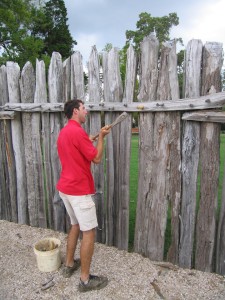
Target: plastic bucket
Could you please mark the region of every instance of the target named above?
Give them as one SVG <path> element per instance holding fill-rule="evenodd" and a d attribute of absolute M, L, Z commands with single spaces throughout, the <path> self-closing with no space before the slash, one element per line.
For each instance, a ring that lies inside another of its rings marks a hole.
<path fill-rule="evenodd" d="M 51 272 L 55 271 L 60 267 L 61 263 L 61 257 L 60 250 L 59 248 L 61 244 L 60 240 L 59 240 L 55 238 L 44 238 L 36 243 L 34 246 L 34 252 L 36 256 L 37 265 L 39 270 L 43 272 Z"/>

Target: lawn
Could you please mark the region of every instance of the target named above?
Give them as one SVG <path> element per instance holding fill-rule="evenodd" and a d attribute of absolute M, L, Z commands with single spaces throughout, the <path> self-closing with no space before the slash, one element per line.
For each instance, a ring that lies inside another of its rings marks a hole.
<path fill-rule="evenodd" d="M 133 250 L 134 235 L 135 227 L 136 207 L 138 188 L 138 135 L 133 133 L 131 143 L 131 151 L 130 174 L 130 208 L 129 231 L 129 251 Z M 219 216 L 219 212 L 221 204 L 222 192 L 223 177 L 224 167 L 225 143 L 225 134 L 221 134 L 220 149 L 220 175 L 219 179 L 218 202 L 218 212 L 217 216 Z M 168 212 L 168 219 L 166 232 L 165 249 L 165 254 L 167 253 L 170 242 L 170 227 L 171 229 L 170 222 L 170 209 Z M 200 184 L 198 181 L 198 188 Z M 199 187 L 198 189 L 198 195 L 199 193 Z"/>

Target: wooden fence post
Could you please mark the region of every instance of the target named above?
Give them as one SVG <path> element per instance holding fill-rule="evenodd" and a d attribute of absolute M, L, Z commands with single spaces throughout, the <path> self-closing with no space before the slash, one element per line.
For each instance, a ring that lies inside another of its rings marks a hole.
<path fill-rule="evenodd" d="M 11 121 L 12 138 L 13 150 L 15 158 L 16 172 L 17 201 L 18 215 L 18 222 L 22 224 L 28 224 L 28 220 L 27 197 L 27 191 L 25 170 L 25 166 L 24 145 L 21 119 L 20 112 L 16 116 L 16 118 Z M 16 103 L 20 102 L 20 94 L 19 85 L 20 71 L 19 64 L 11 62 L 7 62 L 6 66 L 7 72 L 7 79 L 9 98 L 9 102 Z"/>
<path fill-rule="evenodd" d="M 0 142 L 1 156 L 0 160 L 1 160 L 2 171 L 0 177 L 1 175 L 1 182 L 4 184 L 0 184 L 0 193 L 2 202 L 0 212 L 1 218 L 18 223 L 17 200 L 16 177 L 16 173 L 15 162 L 12 144 L 11 129 L 11 120 L 2 120 L 0 123 L 0 127 L 1 137 Z M 7 77 L 6 66 L 0 66 L 0 105 L 5 105 L 8 101 L 8 96 Z"/>
<path fill-rule="evenodd" d="M 54 230 L 65 231 L 66 225 L 66 219 L 65 208 L 63 203 L 56 188 L 56 185 L 59 178 L 61 169 L 57 151 L 57 139 L 60 131 L 62 127 L 61 113 L 50 114 L 50 149 L 51 167 L 52 167 L 51 171 L 53 195 L 53 204 L 54 226 Z M 53 52 L 49 68 L 48 77 L 49 103 L 56 103 L 63 101 L 63 68 L 61 56 L 58 52 Z"/>
<path fill-rule="evenodd" d="M 104 190 L 104 160 L 102 160 L 100 164 L 92 164 L 92 171 L 95 184 L 96 193 L 95 196 L 95 201 L 98 223 L 98 227 L 96 233 L 96 241 L 98 242 L 105 243 L 106 234 L 105 227 L 105 204 L 104 199 L 105 195 Z M 89 101 L 95 103 L 100 103 L 100 97 L 101 99 L 100 90 L 100 80 L 99 76 L 100 72 L 99 59 L 97 50 L 94 45 L 91 52 L 88 64 L 88 83 L 89 97 Z M 90 114 L 90 134 L 94 135 L 98 133 L 101 127 L 101 112 L 94 112 Z"/>
<path fill-rule="evenodd" d="M 180 234 L 179 257 L 179 265 L 182 267 L 191 268 L 192 264 L 194 238 L 195 226 L 196 206 L 197 180 L 199 156 L 200 132 L 200 124 L 196 122 L 192 122 L 188 121 L 183 123 L 182 153 L 182 200 L 180 222 Z M 184 97 L 189 98 L 198 97 L 200 94 L 201 70 L 202 54 L 202 42 L 199 40 L 193 40 L 188 43 L 185 58 L 185 64 Z"/>
<path fill-rule="evenodd" d="M 157 255 L 157 250 L 150 247 L 155 241 L 150 240 L 153 228 L 149 217 L 154 213 L 153 192 L 153 184 L 152 179 L 154 154 L 154 113 L 150 112 L 146 112 L 144 113 L 140 113 L 139 120 L 139 168 L 138 189 L 138 193 L 136 217 L 135 234 L 134 249 L 135 251 L 153 259 L 155 259 Z M 143 102 L 149 101 L 153 101 L 156 97 L 158 73 L 158 60 L 159 42 L 154 35 L 144 38 L 144 39 L 141 45 L 141 63 L 140 86 L 140 91 L 138 95 L 138 99 Z"/>
<path fill-rule="evenodd" d="M 129 218 L 130 190 L 130 165 L 131 143 L 131 134 L 132 122 L 132 114 L 128 114 L 130 115 L 125 119 L 121 125 L 120 130 L 120 142 L 119 140 L 120 147 L 118 160 L 119 166 L 119 177 L 118 181 L 120 185 L 119 189 L 118 216 L 118 229 L 117 227 L 118 235 L 118 249 L 128 250 L 129 234 Z M 136 81 L 137 61 L 136 55 L 134 50 L 132 46 L 130 46 L 127 51 L 127 58 L 126 71 L 125 86 L 123 100 L 123 104 L 126 109 L 126 105 L 128 105 L 133 102 Z"/>
<path fill-rule="evenodd" d="M 33 113 L 22 112 L 23 137 L 25 148 L 25 162 L 27 194 L 28 204 L 29 225 L 38 227 L 40 225 L 39 222 L 39 200 L 40 202 L 39 191 L 35 188 L 38 186 L 37 182 L 39 178 L 39 173 L 37 179 L 37 175 L 34 171 L 37 165 L 36 156 L 40 152 L 40 147 L 36 147 L 32 141 L 37 138 L 40 138 L 39 131 L 40 131 L 39 124 L 36 119 Z M 30 62 L 27 62 L 23 68 L 21 74 L 20 84 L 21 98 L 21 103 L 33 103 L 34 99 L 35 87 L 35 78 L 33 66 Z M 33 129 L 32 127 L 36 127 L 37 125 L 37 129 L 36 136 L 34 136 Z M 36 115 L 40 113 L 35 113 Z"/>
<path fill-rule="evenodd" d="M 220 124 L 204 122 L 201 125 L 200 160 L 201 164 L 200 171 L 200 199 L 198 215 L 196 227 L 196 244 L 195 267 L 196 269 L 210 272 L 215 270 L 215 260 L 216 228 L 216 215 L 218 204 L 219 163 L 220 149 Z M 221 92 L 221 70 L 223 62 L 223 53 L 222 44 L 218 43 L 211 43 L 207 42 L 203 49 L 202 74 L 202 89 L 201 94 L 206 95 L 211 92 Z"/>
<path fill-rule="evenodd" d="M 119 160 L 119 152 L 120 144 L 119 146 L 120 124 L 112 129 L 112 132 L 107 136 L 106 143 L 106 171 L 107 193 L 107 208 L 106 227 L 107 237 L 106 244 L 111 245 L 118 246 L 118 233 L 117 229 L 119 220 L 118 221 L 119 195 L 120 184 L 119 181 L 119 172 L 120 168 L 118 160 Z M 103 75 L 105 84 L 104 85 L 104 91 L 105 102 L 122 102 L 122 85 L 119 68 L 119 62 L 118 49 L 112 48 L 109 53 L 105 53 L 103 57 Z M 119 115 L 115 112 L 105 112 L 105 123 L 109 124 Z"/>
<path fill-rule="evenodd" d="M 168 259 L 174 263 L 178 263 L 179 229 L 179 219 L 181 195 L 181 174 L 180 167 L 181 163 L 180 142 L 180 112 L 155 112 L 154 129 L 154 148 L 153 175 L 152 179 L 154 184 L 153 189 L 154 202 L 155 209 L 150 217 L 150 223 L 152 223 L 151 240 L 150 246 L 158 252 L 154 254 L 153 259 L 162 260 L 164 256 L 165 236 L 168 213 L 168 205 L 170 205 L 171 223 L 171 243 L 168 255 Z M 176 43 L 171 44 L 165 42 L 162 46 L 157 91 L 157 100 L 163 100 L 168 99 L 175 100 L 179 99 L 179 88 L 177 70 L 177 66 Z"/>

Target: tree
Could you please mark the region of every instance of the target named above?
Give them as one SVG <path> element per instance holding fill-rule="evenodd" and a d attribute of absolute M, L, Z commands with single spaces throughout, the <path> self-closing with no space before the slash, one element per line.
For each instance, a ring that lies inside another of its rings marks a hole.
<path fill-rule="evenodd" d="M 160 43 L 165 42 L 170 40 L 170 31 L 172 27 L 173 26 L 177 26 L 179 23 L 179 19 L 176 13 L 171 13 L 170 12 L 168 16 L 158 17 L 152 17 L 151 14 L 147 13 L 148 12 L 144 12 L 139 15 L 139 19 L 136 24 L 137 28 L 137 30 L 136 31 L 128 30 L 126 32 L 126 46 L 130 44 L 130 43 L 133 44 L 134 48 L 139 51 L 140 45 L 140 44 L 144 38 L 154 32 Z M 178 41 L 182 42 L 181 38 L 178 39 Z"/>
<path fill-rule="evenodd" d="M 0 63 L 4 63 L 8 60 L 10 60 L 20 63 L 18 64 L 25 63 L 25 57 L 32 60 L 34 57 L 38 57 L 42 50 L 44 46 L 42 39 L 35 39 L 31 34 L 31 26 L 32 6 L 29 0 L 1 0 L 0 13 L 0 48 L 3 53 L 1 58 Z"/>
<path fill-rule="evenodd" d="M 126 44 L 120 52 L 121 62 L 121 75 L 123 83 L 125 79 L 126 65 L 126 53 L 128 48 L 131 43 L 139 54 L 140 51 L 140 45 L 144 38 L 154 32 L 158 39 L 161 47 L 163 42 L 169 41 L 171 40 L 170 35 L 170 31 L 172 27 L 179 25 L 179 19 L 176 13 L 171 13 L 167 16 L 159 17 L 152 17 L 148 12 L 144 12 L 139 15 L 139 19 L 136 24 L 137 28 L 137 31 L 127 30 L 126 33 Z M 183 71 L 182 67 L 183 63 L 183 52 L 178 53 L 178 63 L 179 83 L 181 87 L 182 85 Z M 182 39 L 177 37 L 176 41 L 183 44 Z"/>
<path fill-rule="evenodd" d="M 35 1 L 29 0 L 1 0 L 0 13 L 0 46 L 2 53 L 0 60 L 0 64 L 4 64 L 8 60 L 18 62 L 21 68 L 29 59 L 34 65 L 36 58 L 43 59 L 49 63 L 52 52 L 55 51 L 59 52 L 63 58 L 69 57 L 73 52 L 73 45 L 77 43 L 72 38 L 69 31 L 67 23 L 67 11 L 63 0 L 51 0 L 45 3 L 42 1 L 35 5 Z"/>
<path fill-rule="evenodd" d="M 34 36 L 43 38 L 44 44 L 44 53 L 50 56 L 54 50 L 55 51 L 59 52 L 63 58 L 69 57 L 73 52 L 73 45 L 78 44 L 73 39 L 69 31 L 67 23 L 68 19 L 67 16 L 67 11 L 63 0 L 50 0 L 38 11 L 35 17 L 35 21 L 33 31 Z"/>

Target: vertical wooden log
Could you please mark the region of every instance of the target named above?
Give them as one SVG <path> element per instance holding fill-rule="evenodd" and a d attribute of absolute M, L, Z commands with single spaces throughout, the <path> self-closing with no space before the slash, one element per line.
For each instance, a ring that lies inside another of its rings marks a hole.
<path fill-rule="evenodd" d="M 120 200 L 119 197 L 119 191 L 120 187 L 119 180 L 119 175 L 120 169 L 118 159 L 119 161 L 119 137 L 122 124 L 113 128 L 111 135 L 107 136 L 106 143 L 106 163 L 107 193 L 107 210 L 106 229 L 107 235 L 106 244 L 111 245 L 118 246 L 118 211 L 119 207 L 118 204 Z M 119 57 L 117 48 L 112 48 L 109 53 L 105 53 L 103 57 L 103 66 L 104 88 L 104 94 L 105 102 L 118 102 L 122 100 L 122 84 L 120 75 L 119 64 Z M 110 124 L 120 113 L 105 113 L 105 123 Z"/>
<path fill-rule="evenodd" d="M 224 230 L 225 224 L 225 180 L 225 176 L 223 176 L 223 182 L 222 187 L 223 185 L 222 194 L 221 205 L 217 233 L 218 231 L 217 238 L 216 258 L 216 272 L 222 275 L 225 275 L 225 262 L 224 264 L 225 258 L 225 228 Z M 225 174 L 225 165 L 224 163 L 223 170 L 223 174 Z"/>
<path fill-rule="evenodd" d="M 35 165 L 34 154 L 37 150 L 32 147 L 33 134 L 32 129 L 32 113 L 25 113 L 25 111 L 22 115 L 23 132 L 23 136 L 25 147 L 25 167 L 26 173 L 27 193 L 28 205 L 29 225 L 39 227 L 38 216 L 38 208 L 39 204 L 37 190 L 35 189 L 36 185 L 36 180 L 34 172 Z M 34 99 L 35 85 L 35 78 L 33 66 L 30 62 L 27 62 L 22 70 L 20 82 L 21 100 L 22 103 L 33 103 Z M 36 120 L 34 125 L 36 127 Z"/>
<path fill-rule="evenodd" d="M 71 60 L 72 59 L 68 58 L 63 62 L 63 102 L 65 102 L 71 99 Z"/>
<path fill-rule="evenodd" d="M 114 245 L 113 238 L 114 234 L 114 220 L 113 209 L 114 187 L 114 168 L 113 143 L 112 136 L 110 133 L 107 137 L 106 144 L 106 179 L 107 177 L 106 186 L 106 219 L 105 223 L 106 227 L 106 244 L 110 246 Z M 103 53 L 102 61 L 103 63 L 103 67 L 104 89 L 104 100 L 107 101 L 107 100 L 110 96 L 109 95 L 110 92 L 108 80 L 108 53 Z M 112 121 L 109 114 L 105 113 L 105 122 L 109 124 L 112 123 L 109 121 Z"/>
<path fill-rule="evenodd" d="M 15 157 L 16 173 L 17 199 L 18 215 L 18 223 L 24 224 L 28 224 L 28 219 L 27 196 L 27 191 L 26 182 L 25 167 L 24 146 L 21 116 L 20 114 L 17 114 L 16 118 L 12 120 L 11 124 L 12 128 L 12 137 L 13 149 Z M 16 103 L 20 102 L 19 77 L 20 79 L 20 69 L 17 63 L 7 62 L 6 69 L 7 67 L 7 78 L 9 97 L 9 102 Z"/>
<path fill-rule="evenodd" d="M 172 227 L 171 234 L 171 246 L 168 258 L 174 262 L 178 262 L 179 228 L 179 220 L 181 189 L 181 177 L 180 166 L 181 162 L 180 143 L 180 115 L 176 112 L 162 112 L 155 114 L 154 127 L 154 154 L 152 178 L 153 188 L 152 210 L 150 210 L 149 223 L 149 234 L 148 236 L 151 258 L 157 260 L 163 260 L 164 252 L 165 233 L 167 221 L 168 209 L 168 201 L 171 205 L 171 223 Z M 163 100 L 168 99 L 177 100 L 179 97 L 179 89 L 177 73 L 177 67 L 176 44 L 163 43 L 161 51 L 161 59 L 159 73 L 157 92 L 157 100 Z"/>
<path fill-rule="evenodd" d="M 134 251 L 149 257 L 153 254 L 150 249 L 152 241 L 148 240 L 149 234 L 150 218 L 151 210 L 154 209 L 151 205 L 153 198 L 153 184 L 152 179 L 154 152 L 154 113 L 140 113 L 139 122 L 139 166 L 138 189 L 138 193 L 135 230 Z M 141 45 L 141 62 L 140 85 L 140 91 L 138 95 L 138 99 L 143 102 L 155 100 L 157 88 L 158 68 L 158 59 L 159 43 L 154 35 L 144 38 L 144 39 Z"/>
<path fill-rule="evenodd" d="M 200 175 L 201 180 L 200 185 L 200 200 L 198 216 L 196 227 L 196 246 L 195 265 L 196 269 L 210 272 L 215 270 L 214 258 L 216 239 L 216 213 L 218 205 L 218 194 L 219 172 L 220 140 L 220 124 L 203 122 L 201 125 L 200 161 L 201 162 Z M 222 44 L 218 43 L 211 43 L 207 42 L 203 49 L 202 76 L 202 95 L 206 95 L 213 88 L 214 92 L 221 92 L 221 71 L 223 63 L 223 51 Z"/>
<path fill-rule="evenodd" d="M 104 160 L 99 164 L 92 164 L 92 171 L 94 179 L 96 191 L 95 198 L 96 211 L 97 211 L 98 226 L 96 234 L 96 241 L 98 242 L 105 243 L 105 234 L 106 236 L 105 227 L 105 213 L 104 194 L 105 196 L 104 189 Z M 91 52 L 88 64 L 88 74 L 89 102 L 100 103 L 100 80 L 99 76 L 100 72 L 99 59 L 97 50 L 94 45 Z M 101 126 L 101 112 L 93 112 L 90 116 L 90 127 L 92 134 L 96 134 L 100 130 Z"/>
<path fill-rule="evenodd" d="M 80 53 L 81 52 L 76 51 L 71 57 L 71 98 L 74 99 L 76 98 L 84 101 L 85 97 L 84 81 L 83 70 L 82 57 Z"/>
<path fill-rule="evenodd" d="M 42 180 L 44 189 L 44 202 L 43 211 L 45 208 L 45 213 L 47 222 L 47 226 L 53 229 L 54 228 L 53 213 L 53 196 L 55 192 L 55 188 L 52 183 L 51 166 L 51 155 L 50 134 L 51 136 L 50 130 L 50 126 L 49 113 L 42 113 L 40 116 L 38 115 L 33 118 L 39 118 L 40 129 L 41 135 L 41 141 L 42 161 L 43 169 L 42 167 L 43 176 Z M 40 61 L 36 60 L 36 77 L 35 102 L 38 103 L 47 103 L 46 75 L 44 61 Z"/>
<path fill-rule="evenodd" d="M 53 188 L 53 201 L 54 223 L 54 230 L 65 231 L 65 208 L 63 203 L 56 188 L 56 185 L 59 178 L 61 169 L 57 151 L 57 141 L 58 135 L 62 126 L 62 121 L 60 113 L 50 114 L 50 138 L 51 160 L 51 169 L 52 175 L 51 173 Z M 58 52 L 53 52 L 49 68 L 48 75 L 48 79 L 49 103 L 55 103 L 62 102 L 63 96 L 63 68 L 61 56 Z"/>
<path fill-rule="evenodd" d="M 1 177 L 2 182 L 1 187 L 1 218 L 11 221 L 16 222 L 18 221 L 17 204 L 16 178 L 16 171 L 15 162 L 12 143 L 11 130 L 11 120 L 4 120 L 0 122 L 0 127 L 1 137 L 0 141 L 1 149 L 1 160 L 2 160 L 1 164 L 2 168 Z M 6 66 L 0 66 L 0 95 L 1 93 L 0 101 L 0 105 L 5 105 L 8 101 L 8 94 L 7 77 Z"/>
<path fill-rule="evenodd" d="M 182 152 L 182 201 L 180 221 L 180 228 L 179 265 L 182 267 L 191 268 L 192 264 L 192 259 L 194 238 L 196 211 L 196 203 L 197 181 L 199 156 L 200 126 L 198 122 L 184 122 L 183 127 Z M 185 60 L 184 97 L 189 98 L 200 96 L 201 68 L 202 54 L 202 42 L 199 40 L 191 40 L 187 46 Z"/>
<path fill-rule="evenodd" d="M 51 151 L 50 138 L 51 134 L 50 129 L 50 118 L 49 113 L 46 112 L 41 114 L 40 118 L 41 126 L 41 141 L 42 153 L 43 171 L 45 192 L 44 196 L 47 220 L 47 226 L 53 229 L 54 228 L 53 211 L 53 196 L 55 192 L 55 188 L 53 185 L 51 171 Z M 36 60 L 36 79 L 35 98 L 35 102 L 40 103 L 47 103 L 46 75 L 45 66 L 44 61 Z"/>
<path fill-rule="evenodd" d="M 120 139 L 119 162 L 120 167 L 119 172 L 119 178 L 120 188 L 119 192 L 118 215 L 118 249 L 128 250 L 129 234 L 129 221 L 130 187 L 130 165 L 131 143 L 132 114 L 128 114 L 130 115 L 123 121 L 121 128 Z M 123 101 L 124 106 L 133 102 L 136 79 L 137 60 L 135 52 L 132 46 L 130 46 L 127 51 L 127 56 L 126 73 L 124 94 Z"/>

